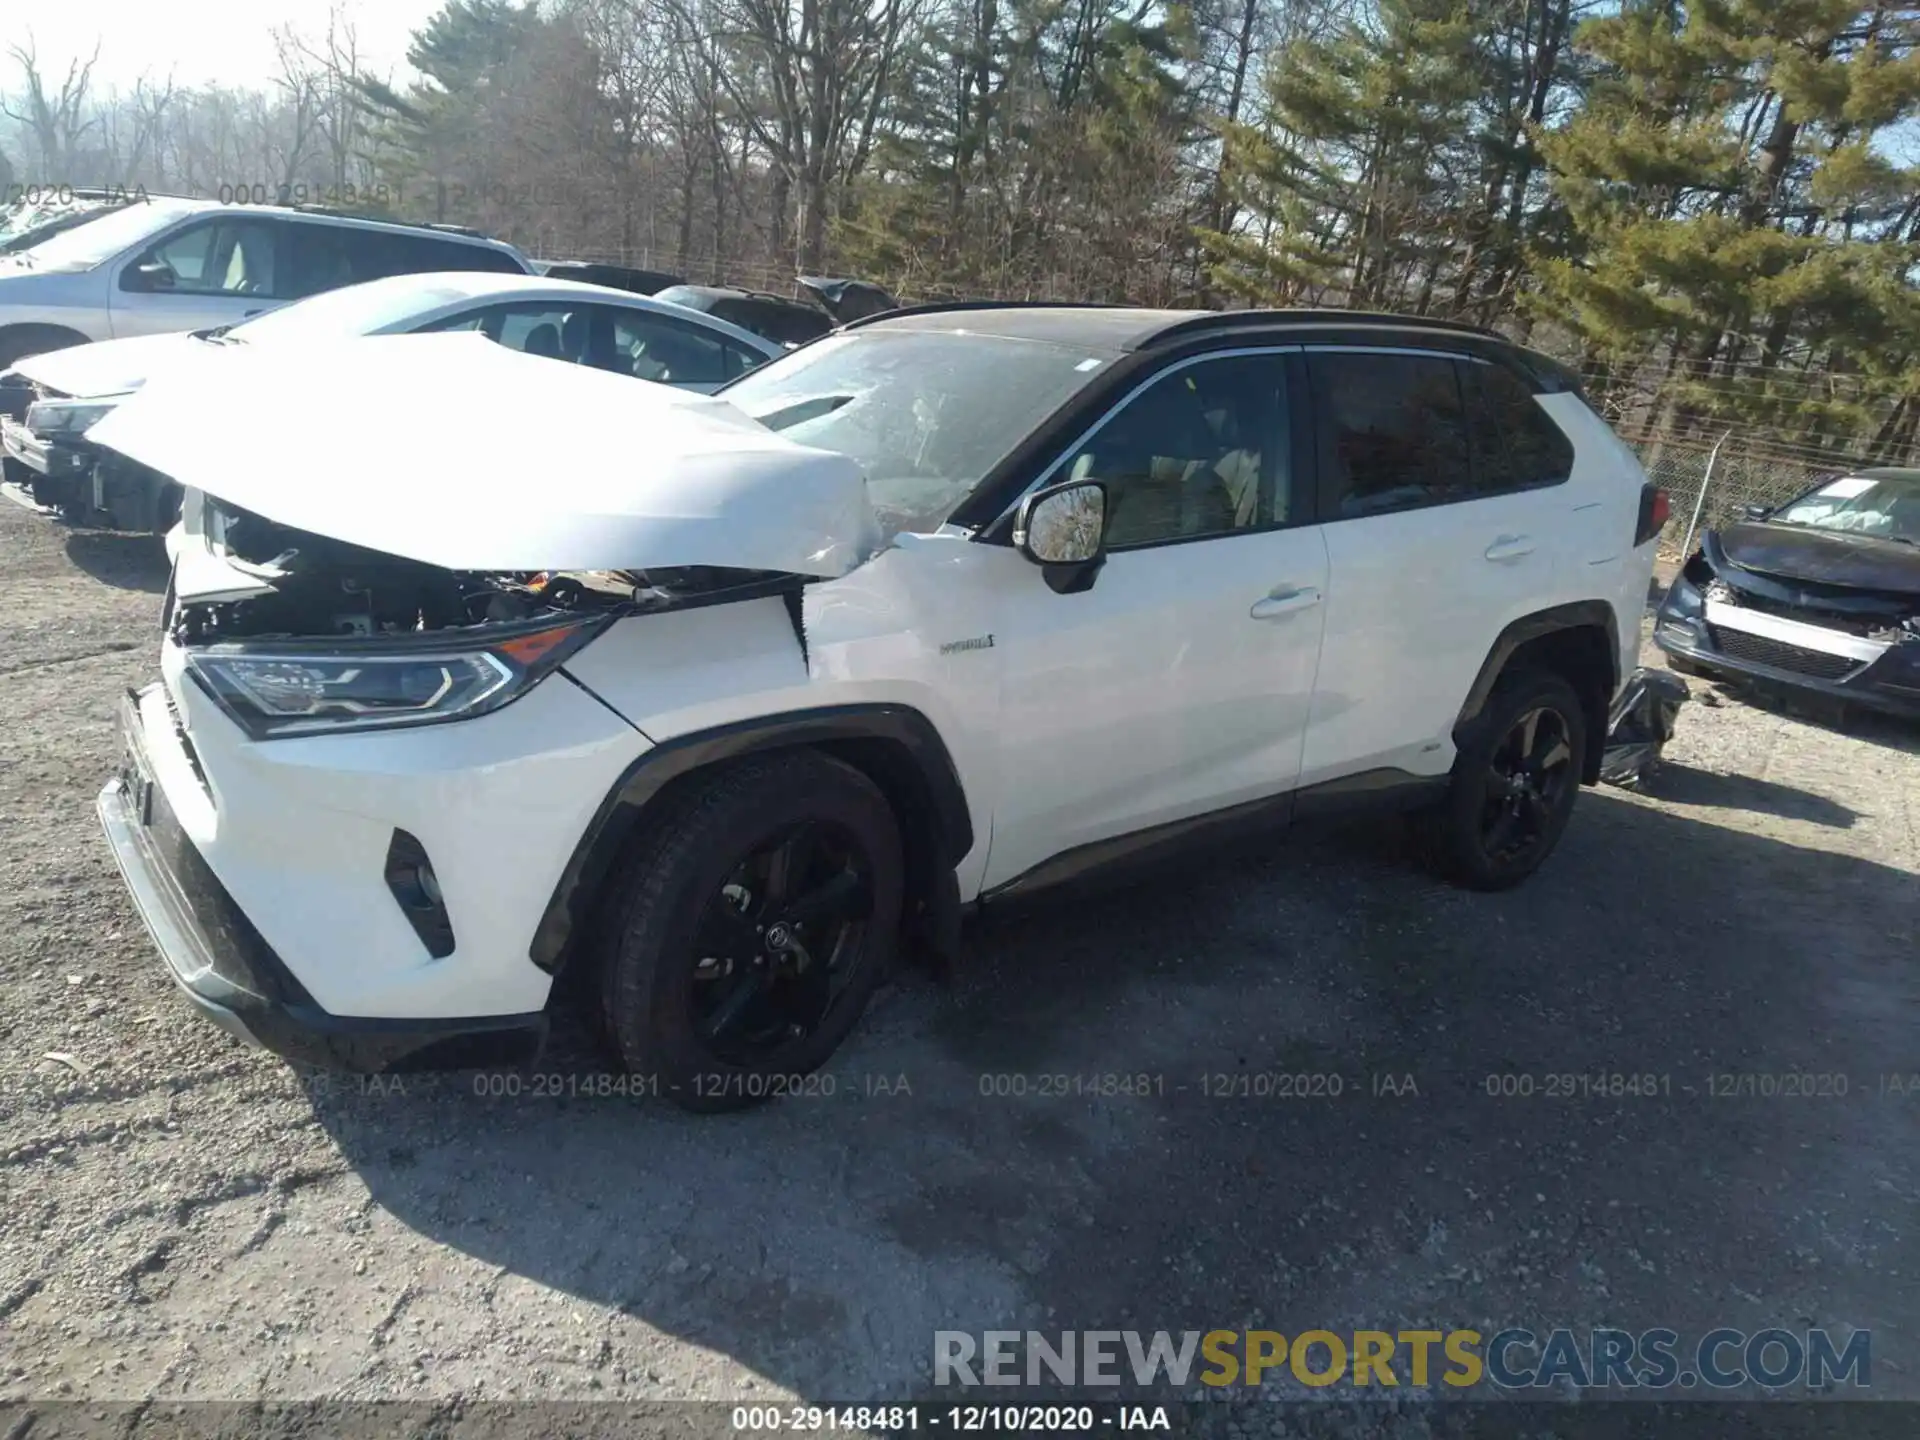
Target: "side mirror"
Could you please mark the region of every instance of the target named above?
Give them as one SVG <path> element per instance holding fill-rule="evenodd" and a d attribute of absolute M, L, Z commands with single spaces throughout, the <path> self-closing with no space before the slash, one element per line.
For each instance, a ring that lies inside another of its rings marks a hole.
<path fill-rule="evenodd" d="M 1048 583 L 1058 593 L 1075 593 L 1089 588 L 1104 562 L 1105 487 L 1098 482 L 1072 482 L 1036 492 L 1024 499 L 1016 515 L 1012 542 L 1030 560 L 1042 567 Z"/>
<path fill-rule="evenodd" d="M 173 289 L 174 276 L 170 267 L 163 261 L 156 258 L 150 258 L 138 262 L 123 275 L 122 289 L 140 292 Z"/>
<path fill-rule="evenodd" d="M 1743 505 L 1743 513 L 1746 519 L 1758 521 L 1766 519 L 1771 512 L 1771 508 L 1765 505 L 1757 504 Z"/>

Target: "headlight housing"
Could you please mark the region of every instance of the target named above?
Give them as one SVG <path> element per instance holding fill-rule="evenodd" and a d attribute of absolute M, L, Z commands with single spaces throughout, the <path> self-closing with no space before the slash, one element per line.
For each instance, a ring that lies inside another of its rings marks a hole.
<path fill-rule="evenodd" d="M 83 399 L 50 399 L 36 401 L 28 407 L 25 418 L 26 427 L 38 435 L 80 436 L 119 404 L 124 395 Z"/>
<path fill-rule="evenodd" d="M 219 644 L 187 651 L 187 672 L 254 740 L 389 728 L 465 719 L 499 709 L 525 693 L 605 627 L 611 616 L 596 616 L 513 628 L 494 626 L 467 645 L 445 634 L 329 641 Z"/>

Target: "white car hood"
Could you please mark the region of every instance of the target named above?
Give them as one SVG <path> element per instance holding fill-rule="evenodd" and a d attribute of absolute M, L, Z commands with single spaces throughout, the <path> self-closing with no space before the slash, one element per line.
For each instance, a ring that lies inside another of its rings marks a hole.
<path fill-rule="evenodd" d="M 155 373 L 216 347 L 183 332 L 115 339 L 37 354 L 17 362 L 14 368 L 29 379 L 69 396 L 88 398 L 122 394 L 139 388 Z"/>
<path fill-rule="evenodd" d="M 880 543 L 862 472 L 852 458 L 788 442 L 724 401 L 560 361 L 526 356 L 470 332 L 361 338 L 292 347 L 229 347 L 197 364 L 159 375 L 89 430 L 88 438 L 194 488 L 293 528 L 451 569 L 494 571 L 712 566 L 836 577 L 866 560 Z"/>

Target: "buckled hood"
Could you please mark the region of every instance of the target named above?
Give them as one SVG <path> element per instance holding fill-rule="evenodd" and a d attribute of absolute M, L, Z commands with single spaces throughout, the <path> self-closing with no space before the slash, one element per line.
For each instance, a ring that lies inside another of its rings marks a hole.
<path fill-rule="evenodd" d="M 491 571 L 709 566 L 826 577 L 844 574 L 874 553 L 880 538 L 860 467 L 847 456 L 802 446 L 779 437 L 726 402 L 587 367 L 520 354 L 472 333 L 372 337 L 255 352 L 240 346 L 154 378 L 89 431 L 89 439 L 191 487 L 290 527 L 449 569 Z"/>
<path fill-rule="evenodd" d="M 30 380 L 69 397 L 90 398 L 121 394 L 140 388 L 156 370 L 189 359 L 210 347 L 207 342 L 185 332 L 114 339 L 41 353 L 16 362 L 14 368 Z"/>
<path fill-rule="evenodd" d="M 1920 548 L 1871 535 L 1805 526 L 1748 521 L 1729 525 L 1717 537 L 1724 558 L 1742 569 L 1785 580 L 1817 585 L 1879 591 L 1920 592 Z"/>

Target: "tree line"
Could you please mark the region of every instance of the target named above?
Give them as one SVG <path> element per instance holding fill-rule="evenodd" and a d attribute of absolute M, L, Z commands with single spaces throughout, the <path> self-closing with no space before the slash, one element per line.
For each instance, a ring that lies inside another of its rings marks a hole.
<path fill-rule="evenodd" d="M 368 73 L 345 11 L 318 34 L 277 34 L 278 71 L 265 85 L 182 88 L 156 79 L 104 94 L 83 62 L 54 74 L 16 45 L 0 140 L 9 179 L 306 196 L 487 229 L 541 255 L 607 258 L 775 289 L 799 273 L 858 273 L 907 296 L 1086 299 L 1139 303 L 1355 306 L 1462 319 L 1499 328 L 1574 362 L 1617 424 L 1642 436 L 1705 441 L 1725 432 L 1807 453 L 1904 458 L 1920 443 L 1920 136 L 1920 6 L 1805 0 L 489 0 L 450 0 L 414 37 L 407 82 Z"/>

